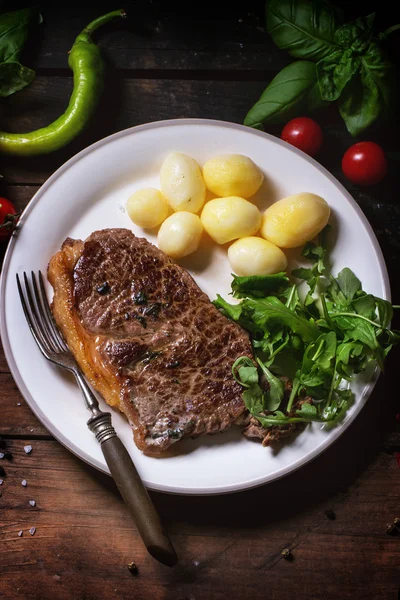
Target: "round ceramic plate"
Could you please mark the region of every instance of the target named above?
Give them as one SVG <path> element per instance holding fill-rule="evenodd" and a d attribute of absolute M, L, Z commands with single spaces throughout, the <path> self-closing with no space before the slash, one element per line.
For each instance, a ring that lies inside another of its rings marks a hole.
<path fill-rule="evenodd" d="M 73 453 L 103 472 L 109 472 L 98 444 L 85 424 L 89 416 L 77 387 L 68 374 L 44 360 L 35 344 L 24 318 L 17 292 L 15 273 L 40 269 L 45 272 L 49 260 L 67 237 L 84 239 L 94 230 L 112 227 L 130 227 L 134 233 L 155 242 L 156 236 L 133 225 L 123 208 L 127 198 L 135 190 L 147 186 L 159 187 L 159 171 L 163 160 L 170 151 L 176 150 L 192 156 L 201 165 L 212 156 L 224 153 L 239 153 L 249 156 L 265 173 L 265 182 L 253 201 L 262 209 L 284 196 L 304 191 L 316 193 L 325 198 L 331 207 L 334 239 L 332 255 L 334 273 L 347 266 L 354 270 L 368 292 L 387 299 L 390 295 L 387 272 L 382 254 L 372 229 L 357 204 L 333 176 L 307 155 L 274 137 L 240 125 L 210 120 L 182 119 L 154 123 L 125 130 L 100 141 L 79 153 L 54 173 L 36 194 L 22 216 L 18 232 L 10 242 L 4 264 L 1 282 L 1 335 L 7 360 L 16 383 L 32 410 L 48 430 Z M 356 401 L 340 424 L 333 428 L 314 424 L 283 445 L 278 452 L 245 439 L 236 426 L 222 434 L 178 442 L 172 456 L 157 459 L 144 456 L 134 445 L 130 427 L 122 415 L 113 410 L 113 424 L 133 458 L 148 489 L 185 494 L 216 494 L 241 490 L 272 481 L 300 467 L 318 455 L 338 438 L 360 412 L 374 386 L 374 380 L 355 381 Z M 181 262 L 212 300 L 218 293 L 227 298 L 230 291 L 231 271 L 224 248 L 209 244 Z M 101 399 L 102 410 L 108 408 Z"/>

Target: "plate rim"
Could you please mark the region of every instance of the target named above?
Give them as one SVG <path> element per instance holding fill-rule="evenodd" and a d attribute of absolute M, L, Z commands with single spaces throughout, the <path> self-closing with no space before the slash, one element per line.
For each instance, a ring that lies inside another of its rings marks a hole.
<path fill-rule="evenodd" d="M 384 292 L 383 297 L 391 302 L 390 280 L 382 250 L 372 227 L 363 211 L 352 196 L 336 177 L 317 161 L 292 145 L 271 134 L 236 123 L 214 119 L 190 118 L 179 118 L 155 121 L 130 127 L 114 133 L 99 140 L 84 148 L 61 165 L 37 190 L 23 211 L 19 220 L 19 226 L 23 225 L 33 208 L 51 185 L 76 162 L 97 149 L 115 140 L 137 132 L 180 125 L 208 125 L 234 129 L 269 140 L 271 142 L 282 146 L 305 160 L 326 177 L 343 194 L 362 222 L 377 258 Z M 149 490 L 171 494 L 208 496 L 234 493 L 261 486 L 286 476 L 311 462 L 331 446 L 348 428 L 361 411 L 373 391 L 380 373 L 377 367 L 354 410 L 341 425 L 336 428 L 327 439 L 306 456 L 283 468 L 277 473 L 273 472 L 263 477 L 258 477 L 243 483 L 226 485 L 209 488 L 188 488 L 147 482 L 143 477 L 144 483 Z M 51 422 L 37 405 L 24 382 L 12 353 L 6 323 L 5 300 L 5 288 L 9 265 L 18 236 L 13 234 L 7 246 L 0 276 L 0 335 L 6 360 L 15 383 L 31 410 L 51 435 L 74 455 L 101 472 L 110 475 L 109 470 L 104 468 L 98 460 L 93 458 L 63 435 Z"/>

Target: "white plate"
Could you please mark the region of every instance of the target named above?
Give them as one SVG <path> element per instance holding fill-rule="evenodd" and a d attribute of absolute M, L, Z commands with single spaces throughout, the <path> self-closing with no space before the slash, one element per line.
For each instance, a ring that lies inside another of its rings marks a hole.
<path fill-rule="evenodd" d="M 16 383 L 32 410 L 48 430 L 72 452 L 101 471 L 109 473 L 99 446 L 86 424 L 89 415 L 74 381 L 60 369 L 48 363 L 39 352 L 25 322 L 17 293 L 15 274 L 27 270 L 46 270 L 47 263 L 66 237 L 86 238 L 93 230 L 110 227 L 128 227 L 142 237 L 144 232 L 132 224 L 122 207 L 127 197 L 136 189 L 146 186 L 159 186 L 158 175 L 163 158 L 172 150 L 184 152 L 195 158 L 201 165 L 212 156 L 221 153 L 240 153 L 251 157 L 265 173 L 266 183 L 257 201 L 260 208 L 277 199 L 301 191 L 315 192 L 325 198 L 331 206 L 336 240 L 332 257 L 335 272 L 346 266 L 352 268 L 370 293 L 388 299 L 390 295 L 388 277 L 383 257 L 374 233 L 359 207 L 337 180 L 315 161 L 277 138 L 240 125 L 210 120 L 182 119 L 154 123 L 125 130 L 98 142 L 79 153 L 54 173 L 36 194 L 22 216 L 20 230 L 11 241 L 5 259 L 1 282 L 1 335 L 7 360 Z M 134 446 L 131 429 L 122 415 L 113 411 L 113 424 L 132 456 L 147 487 L 154 490 L 187 494 L 213 494 L 237 491 L 272 481 L 298 468 L 314 458 L 336 440 L 361 410 L 374 385 L 372 380 L 355 382 L 356 401 L 343 422 L 332 429 L 315 424 L 287 443 L 278 452 L 246 440 L 235 427 L 223 434 L 179 442 L 175 447 L 180 453 L 172 457 L 160 459 L 146 457 Z M 217 293 L 229 298 L 231 272 L 225 250 L 216 245 L 183 262 L 203 290 L 213 299 Z M 156 236 L 145 233 L 148 239 L 153 242 Z"/>

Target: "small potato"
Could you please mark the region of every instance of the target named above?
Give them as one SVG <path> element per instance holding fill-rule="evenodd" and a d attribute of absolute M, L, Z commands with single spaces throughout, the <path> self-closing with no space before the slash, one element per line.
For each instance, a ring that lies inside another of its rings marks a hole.
<path fill-rule="evenodd" d="M 144 188 L 133 193 L 128 200 L 126 204 L 126 210 L 131 220 L 137 225 L 144 228 L 153 228 L 158 226 L 167 218 L 169 210 L 167 201 L 162 195 L 160 191 L 154 188 Z"/>
<path fill-rule="evenodd" d="M 230 197 L 213 199 L 206 203 L 201 214 L 201 220 L 205 230 L 216 243 L 221 244 L 229 242 L 239 237 L 250 236 L 254 234 L 259 230 L 261 223 L 261 215 L 257 207 L 241 197 L 232 196 Z"/>
<path fill-rule="evenodd" d="M 227 154 L 212 158 L 205 163 L 203 170 L 203 175 L 206 186 L 210 191 L 218 196 L 239 196 L 244 198 L 248 198 L 254 195 L 262 184 L 264 178 L 263 174 L 254 162 L 248 157 L 238 154 Z"/>
<path fill-rule="evenodd" d="M 300 246 L 313 239 L 325 226 L 329 220 L 330 212 L 330 207 L 324 199 L 316 194 L 305 192 L 286 197 L 269 207 L 263 214 L 261 230 L 261 235 L 266 239 L 282 248 L 292 248 Z"/>
<path fill-rule="evenodd" d="M 262 238 L 256 237 L 244 237 L 234 242 L 228 249 L 228 258 L 233 271 L 240 276 L 267 275 L 276 273 L 286 270 L 288 260 L 282 250 L 270 242 Z"/>
<path fill-rule="evenodd" d="M 174 211 L 185 211 L 195 213 L 200 211 L 205 201 L 206 190 L 204 181 L 199 167 L 195 160 L 185 154 L 174 152 L 168 155 L 164 161 L 160 173 L 160 177 L 161 191 Z"/>
<path fill-rule="evenodd" d="M 158 247 L 169 256 L 175 258 L 180 258 L 189 255 L 198 249 L 203 231 L 203 227 L 199 217 L 189 212 L 181 211 L 173 214 L 166 219 L 161 226 L 158 233 Z"/>

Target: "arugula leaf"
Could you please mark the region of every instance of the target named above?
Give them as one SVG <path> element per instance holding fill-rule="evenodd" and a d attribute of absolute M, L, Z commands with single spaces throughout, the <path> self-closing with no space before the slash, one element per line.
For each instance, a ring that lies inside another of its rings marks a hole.
<path fill-rule="evenodd" d="M 344 268 L 338 275 L 336 279 L 337 283 L 339 287 L 346 299 L 351 301 L 355 295 L 357 291 L 361 290 L 361 283 L 360 281 L 349 268 Z"/>
<path fill-rule="evenodd" d="M 353 300 L 352 305 L 356 312 L 361 315 L 371 320 L 375 318 L 376 302 L 374 296 L 369 294 L 365 294 Z M 387 304 L 391 307 L 390 303 Z"/>
<path fill-rule="evenodd" d="M 297 58 L 306 59 L 317 61 L 326 56 L 336 49 L 335 32 L 343 22 L 342 12 L 334 6 L 327 2 L 319 0 L 302 0 L 302 2 L 294 2 L 290 0 L 270 0 L 267 4 L 267 30 L 278 47 L 286 50 L 293 56 Z"/>
<path fill-rule="evenodd" d="M 300 299 L 297 287 L 294 283 L 293 285 L 285 290 L 280 296 L 283 302 L 285 300 L 285 305 L 290 311 L 295 311 L 301 307 Z"/>
<path fill-rule="evenodd" d="M 0 97 L 6 97 L 13 94 L 27 86 L 35 78 L 35 72 L 17 62 L 4 62 L 0 64 Z"/>
<path fill-rule="evenodd" d="M 323 107 L 326 103 L 322 100 L 318 84 L 315 64 L 307 61 L 297 61 L 285 67 L 274 77 L 261 96 L 247 114 L 244 120 L 244 125 L 263 130 L 263 123 L 281 123 L 301 114 L 305 114 Z"/>
<path fill-rule="evenodd" d="M 302 317 L 293 312 L 284 305 L 278 298 L 272 296 L 266 298 L 257 300 L 249 299 L 243 301 L 245 305 L 253 310 L 253 320 L 260 328 L 273 325 L 286 326 L 292 331 L 301 335 L 304 341 L 311 341 L 317 338 L 319 332 L 317 327 Z"/>
<path fill-rule="evenodd" d="M 345 332 L 345 339 L 357 341 L 360 341 L 374 351 L 378 346 L 378 344 L 374 327 L 362 317 L 356 314 L 353 316 L 348 315 L 344 316 L 339 313 L 330 315 L 335 321 L 336 325 L 339 325 Z"/>
<path fill-rule="evenodd" d="M 269 390 L 265 392 L 264 397 L 264 408 L 269 411 L 274 411 L 278 409 L 280 405 L 284 395 L 284 391 L 285 387 L 284 382 L 280 379 L 272 374 L 266 366 L 257 358 L 257 361 L 261 368 L 269 384 Z"/>
<path fill-rule="evenodd" d="M 232 295 L 236 298 L 242 298 L 247 296 L 256 297 L 264 297 L 268 293 L 277 293 L 286 288 L 289 283 L 289 279 L 284 271 L 273 275 L 251 276 L 242 277 L 233 275 L 233 280 L 231 285 Z"/>
<path fill-rule="evenodd" d="M 390 302 L 387 301 L 380 298 L 374 297 L 374 301 L 377 307 L 378 315 L 378 321 L 382 329 L 386 329 L 389 325 L 392 319 L 393 315 L 393 308 Z"/>
<path fill-rule="evenodd" d="M 213 302 L 214 306 L 219 309 L 222 309 L 225 315 L 235 321 L 239 320 L 242 313 L 242 304 L 232 305 L 226 301 L 217 293 L 217 298 Z"/>
<path fill-rule="evenodd" d="M 297 416 L 306 418 L 307 419 L 311 420 L 315 420 L 319 419 L 317 408 L 316 406 L 306 402 L 301 405 L 300 410 L 296 410 L 296 412 Z"/>
<path fill-rule="evenodd" d="M 254 385 L 247 389 L 242 393 L 242 397 L 246 407 L 253 416 L 257 415 L 264 410 L 264 394 L 259 385 Z"/>

